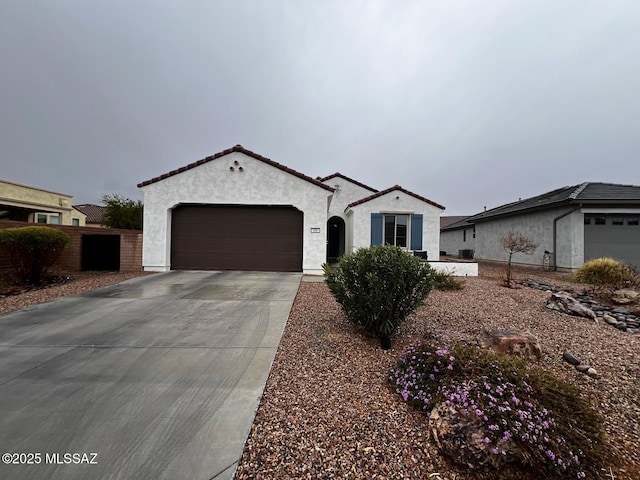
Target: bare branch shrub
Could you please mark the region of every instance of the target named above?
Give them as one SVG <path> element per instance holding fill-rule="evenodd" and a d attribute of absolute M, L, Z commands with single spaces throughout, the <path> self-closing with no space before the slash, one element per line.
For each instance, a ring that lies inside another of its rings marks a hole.
<path fill-rule="evenodd" d="M 539 244 L 527 236 L 520 232 L 509 231 L 506 235 L 500 237 L 499 241 L 501 245 L 509 254 L 507 268 L 507 277 L 506 282 L 507 286 L 512 287 L 512 257 L 514 253 L 518 253 L 529 254 L 533 253 Z"/>

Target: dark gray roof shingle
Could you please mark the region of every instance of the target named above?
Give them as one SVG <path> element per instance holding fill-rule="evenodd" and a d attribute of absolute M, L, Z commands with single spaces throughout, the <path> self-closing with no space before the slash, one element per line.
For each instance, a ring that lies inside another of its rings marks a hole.
<path fill-rule="evenodd" d="M 564 205 L 584 204 L 589 205 L 618 205 L 622 206 L 629 205 L 640 206 L 640 186 L 589 182 L 576 185 L 563 187 L 540 195 L 500 206 L 475 215 L 467 219 L 472 223 L 500 216 L 516 214 L 522 212 L 546 209 Z"/>

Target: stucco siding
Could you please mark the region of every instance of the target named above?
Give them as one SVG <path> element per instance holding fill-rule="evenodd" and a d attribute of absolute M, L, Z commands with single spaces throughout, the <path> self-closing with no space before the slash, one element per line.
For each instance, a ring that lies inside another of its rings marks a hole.
<path fill-rule="evenodd" d="M 439 260 L 439 247 L 440 231 L 439 226 L 441 209 L 417 199 L 400 191 L 393 191 L 362 204 L 357 205 L 351 208 L 352 235 L 351 252 L 363 247 L 369 247 L 371 243 L 371 213 L 404 214 L 410 214 L 414 213 L 423 215 L 422 242 L 422 250 L 426 250 L 430 259 Z M 410 239 L 410 230 L 408 236 Z"/>
<path fill-rule="evenodd" d="M 557 220 L 555 261 L 557 268 L 575 270 L 584 264 L 584 216 L 580 210 L 576 210 Z M 563 213 L 556 210 L 554 218 Z"/>
<path fill-rule="evenodd" d="M 558 220 L 556 235 L 557 244 L 556 259 L 556 267 L 572 269 L 582 262 L 583 252 L 580 251 L 580 239 L 583 234 L 583 229 L 580 221 L 581 215 L 579 211 L 570 214 L 572 208 L 562 208 L 508 217 L 476 223 L 476 241 L 475 258 L 483 260 L 506 261 L 508 254 L 500 244 L 499 239 L 511 231 L 520 232 L 540 244 L 532 254 L 528 255 L 517 253 L 513 255 L 512 261 L 517 264 L 542 266 L 544 251 L 554 252 L 554 219 L 568 213 L 568 215 Z"/>
<path fill-rule="evenodd" d="M 465 229 L 450 230 L 441 232 L 440 237 L 440 251 L 444 251 L 448 255 L 458 255 L 460 249 L 470 249 L 475 251 L 475 243 L 473 227 L 469 227 Z M 466 242 L 465 237 L 464 230 L 466 230 Z"/>
<path fill-rule="evenodd" d="M 11 207 L 16 207 L 31 211 L 25 219 L 29 222 L 36 222 L 38 212 L 47 216 L 47 223 L 51 223 L 49 218 L 53 215 L 59 216 L 59 225 L 72 225 L 74 219 L 78 219 L 80 226 L 83 226 L 86 216 L 71 207 L 73 197 L 70 195 L 27 186 L 5 181 L 0 181 L 0 205 L 5 205 Z"/>
<path fill-rule="evenodd" d="M 331 196 L 331 192 L 240 152 L 233 152 L 227 155 L 157 182 L 141 187 L 144 194 L 144 231 L 143 264 L 146 270 L 165 271 L 170 269 L 171 209 L 181 203 L 250 205 L 291 205 L 303 212 L 303 272 L 308 273 L 321 273 L 321 266 L 326 258 L 327 199 Z M 260 245 L 255 247 L 260 253 Z"/>
<path fill-rule="evenodd" d="M 337 216 L 342 217 L 346 222 L 347 216 L 345 212 L 348 205 L 356 201 L 367 197 L 375 193 L 340 177 L 333 177 L 323 182 L 325 184 L 335 189 L 329 208 L 328 217 Z"/>

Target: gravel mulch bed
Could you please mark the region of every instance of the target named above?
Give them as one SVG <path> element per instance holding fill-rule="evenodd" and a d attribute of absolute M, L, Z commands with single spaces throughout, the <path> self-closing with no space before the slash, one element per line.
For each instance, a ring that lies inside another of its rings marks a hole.
<path fill-rule="evenodd" d="M 150 273 L 141 271 L 139 272 L 127 272 L 123 273 L 117 272 L 82 272 L 70 274 L 71 278 L 67 283 L 45 287 L 24 292 L 17 295 L 11 295 L 0 298 L 0 314 L 16 310 L 62 297 L 79 293 L 85 291 L 110 285 Z"/>
<path fill-rule="evenodd" d="M 386 385 L 384 378 L 405 346 L 430 334 L 452 338 L 475 339 L 486 330 L 509 329 L 528 330 L 539 338 L 543 351 L 542 363 L 579 384 L 605 417 L 605 428 L 615 453 L 601 478 L 627 480 L 640 478 L 640 366 L 640 336 L 623 333 L 605 324 L 558 313 L 545 308 L 547 293 L 529 288 L 509 289 L 498 285 L 504 269 L 481 265 L 481 277 L 465 279 L 465 290 L 453 292 L 432 292 L 425 305 L 405 323 L 391 351 L 382 351 L 377 340 L 360 336 L 344 318 L 339 307 L 323 283 L 302 283 L 294 304 L 236 475 L 236 480 L 259 479 L 343 478 L 356 479 L 415 479 L 468 480 L 484 478 L 526 478 L 515 472 L 470 472 L 459 468 L 440 455 L 427 431 L 426 417 L 410 408 Z M 602 378 L 595 380 L 577 372 L 560 358 L 566 348 L 598 370 Z M 567 284 L 567 274 L 518 269 L 516 278 L 540 278 L 559 285 Z"/>

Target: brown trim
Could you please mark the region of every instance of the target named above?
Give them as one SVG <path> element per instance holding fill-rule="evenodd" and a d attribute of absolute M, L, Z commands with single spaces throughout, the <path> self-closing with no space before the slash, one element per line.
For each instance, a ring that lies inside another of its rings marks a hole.
<path fill-rule="evenodd" d="M 235 146 L 215 154 L 164 174 L 142 182 L 137 185 L 140 188 L 152 184 L 196 167 L 235 152 L 242 153 L 288 173 L 302 179 L 331 192 L 334 192 L 334 189 L 314 179 L 283 165 L 249 150 L 240 145 Z"/>
<path fill-rule="evenodd" d="M 398 185 L 394 186 L 370 196 L 349 204 L 348 207 L 349 208 L 365 203 L 394 191 L 400 191 L 406 194 L 431 205 L 441 209 L 445 211 L 445 207 L 424 197 L 421 196 L 407 190 Z"/>
<path fill-rule="evenodd" d="M 338 172 L 335 173 L 325 177 L 318 177 L 319 182 L 323 182 L 331 178 L 338 177 L 348 181 L 356 185 L 376 193 L 380 191 L 355 180 L 344 175 Z"/>

